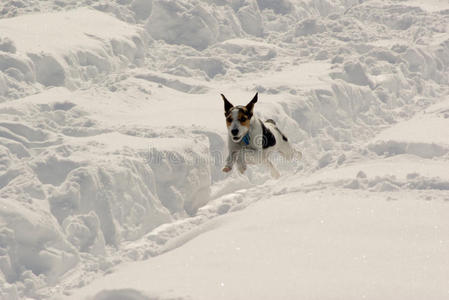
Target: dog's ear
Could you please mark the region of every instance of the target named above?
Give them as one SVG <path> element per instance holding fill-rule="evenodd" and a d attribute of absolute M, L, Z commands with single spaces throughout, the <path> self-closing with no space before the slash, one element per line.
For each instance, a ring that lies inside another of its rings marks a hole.
<path fill-rule="evenodd" d="M 251 113 L 252 116 L 253 113 L 254 105 L 258 100 L 258 91 L 253 98 L 246 106 L 247 110 Z"/>
<path fill-rule="evenodd" d="M 225 114 L 227 114 L 232 107 L 233 109 L 233 106 L 226 98 L 223 94 L 220 94 L 224 102 L 224 106 Z"/>

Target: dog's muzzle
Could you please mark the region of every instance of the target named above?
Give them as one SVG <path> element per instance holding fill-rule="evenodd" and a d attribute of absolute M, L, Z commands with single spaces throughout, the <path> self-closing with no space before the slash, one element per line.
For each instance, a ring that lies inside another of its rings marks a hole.
<path fill-rule="evenodd" d="M 237 129 L 232 129 L 231 132 L 232 136 L 232 140 L 235 142 L 239 141 L 242 138 L 239 135 L 239 130 Z"/>

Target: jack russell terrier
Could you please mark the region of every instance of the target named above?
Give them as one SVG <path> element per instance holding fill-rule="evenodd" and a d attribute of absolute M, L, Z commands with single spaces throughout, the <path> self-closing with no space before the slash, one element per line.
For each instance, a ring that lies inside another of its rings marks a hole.
<path fill-rule="evenodd" d="M 269 159 L 269 155 L 273 152 L 279 152 L 284 159 L 291 160 L 295 158 L 300 159 L 303 154 L 295 149 L 288 141 L 287 137 L 283 134 L 272 119 L 269 119 L 264 122 L 253 116 L 254 106 L 258 99 L 258 92 L 246 106 L 233 106 L 226 98 L 223 94 L 221 94 L 224 104 L 226 123 L 228 130 L 228 148 L 229 152 L 223 172 L 230 172 L 235 162 L 239 171 L 244 174 L 248 164 L 264 164 L 270 168 L 271 174 L 274 178 L 280 178 L 280 173 Z"/>

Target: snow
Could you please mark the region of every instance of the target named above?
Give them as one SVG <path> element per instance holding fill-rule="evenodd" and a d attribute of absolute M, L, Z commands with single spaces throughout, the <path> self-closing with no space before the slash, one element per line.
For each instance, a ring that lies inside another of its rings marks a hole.
<path fill-rule="evenodd" d="M 442 115 L 438 116 L 438 115 L 433 114 L 430 116 L 426 115 L 400 123 L 384 131 L 378 136 L 376 137 L 375 142 L 381 141 L 392 140 L 400 142 L 406 142 L 410 143 L 415 142 L 427 143 L 428 144 L 432 143 L 447 147 L 449 142 L 449 133 L 444 130 L 439 130 L 442 128 L 447 128 L 449 125 L 449 117 Z M 413 127 L 413 131 L 409 130 Z"/>
<path fill-rule="evenodd" d="M 327 299 L 337 296 L 347 299 L 376 299 L 380 296 L 386 299 L 420 299 L 425 298 L 444 299 L 449 292 L 447 285 L 447 239 L 444 234 L 449 228 L 449 222 L 445 210 L 446 202 L 428 203 L 418 200 L 412 193 L 405 199 L 389 202 L 381 195 L 366 192 L 317 191 L 308 193 L 291 193 L 261 200 L 244 210 L 215 220 L 183 246 L 144 262 L 130 263 L 102 278 L 68 299 L 81 299 L 85 295 L 94 295 L 96 290 L 107 287 L 112 296 L 126 289 L 146 291 L 150 300 L 153 294 L 163 299 L 291 299 L 306 298 Z"/>
<path fill-rule="evenodd" d="M 91 9 L 83 8 L 59 13 L 49 13 L 25 15 L 9 19 L 2 19 L 0 22 L 0 27 L 5 37 L 12 39 L 18 51 L 27 53 L 40 51 L 50 53 L 56 53 L 66 51 L 69 49 L 76 50 L 83 48 L 101 48 L 102 44 L 102 40 L 114 39 L 121 35 L 128 36 L 136 35 L 138 32 L 137 28 L 122 22 L 118 21 L 114 18 Z M 70 35 L 66 34 L 70 31 Z"/>
<path fill-rule="evenodd" d="M 37 82 L 45 86 L 66 86 L 70 88 L 80 87 L 85 80 L 95 80 L 102 73 L 122 70 L 123 64 L 133 63 L 138 65 L 143 56 L 144 33 L 142 29 L 125 23 L 98 11 L 85 8 L 80 8 L 66 12 L 35 14 L 26 15 L 0 20 L 0 29 L 5 39 L 14 47 L 1 55 L 1 64 L 3 71 L 14 74 L 13 78 L 23 84 Z M 17 97 L 22 94 L 18 90 L 12 93 L 11 97 Z"/>
<path fill-rule="evenodd" d="M 449 9 L 449 4 L 447 1 L 441 0 L 431 0 L 427 1 L 417 0 L 413 0 L 405 2 L 407 5 L 420 7 L 421 8 L 425 10 L 434 11 L 439 11 Z"/>
<path fill-rule="evenodd" d="M 0 299 L 95 299 L 331 299 L 446 299 L 449 293 L 448 232 L 449 148 L 449 50 L 448 1 L 309 0 L 182 0 L 54 1 L 7 0 L 0 2 Z M 260 96 L 254 112 L 261 119 L 273 118 L 304 158 L 290 163 L 277 156 L 272 158 L 283 176 L 276 181 L 263 166 L 251 166 L 244 175 L 221 172 L 226 154 L 226 129 L 220 92 L 234 104 L 246 104 L 257 91 Z"/>

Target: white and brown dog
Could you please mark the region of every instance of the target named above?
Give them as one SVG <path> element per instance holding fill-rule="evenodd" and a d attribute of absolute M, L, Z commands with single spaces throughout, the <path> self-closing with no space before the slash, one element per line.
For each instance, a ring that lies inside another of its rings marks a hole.
<path fill-rule="evenodd" d="M 287 160 L 291 160 L 295 158 L 300 159 L 302 155 L 299 151 L 295 150 L 288 141 L 287 137 L 281 132 L 274 121 L 270 119 L 263 122 L 260 119 L 253 117 L 254 106 L 258 99 L 258 92 L 246 106 L 233 106 L 222 93 L 221 95 L 224 102 L 225 117 L 228 130 L 228 148 L 229 152 L 223 172 L 230 172 L 235 162 L 239 171 L 244 174 L 248 164 L 258 164 L 262 163 L 266 165 L 270 168 L 272 177 L 279 178 L 280 174 L 269 158 L 270 153 L 277 151 Z"/>

